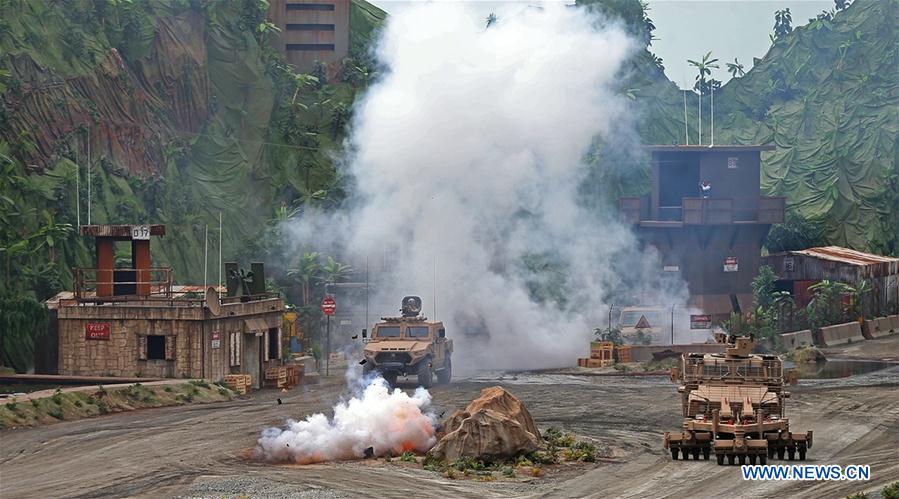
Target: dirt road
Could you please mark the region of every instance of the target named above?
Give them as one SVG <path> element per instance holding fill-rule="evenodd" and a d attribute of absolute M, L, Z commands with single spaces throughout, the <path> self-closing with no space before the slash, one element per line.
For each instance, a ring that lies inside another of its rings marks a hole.
<path fill-rule="evenodd" d="M 899 371 L 899 367 L 841 380 L 813 380 L 795 387 L 787 408 L 796 429 L 813 429 L 816 436 L 808 464 L 871 464 L 873 476 L 871 482 L 742 482 L 738 467 L 718 467 L 711 461 L 672 461 L 661 447 L 661 432 L 679 426 L 679 397 L 674 387 L 663 377 L 609 378 L 540 373 L 512 375 L 483 374 L 432 390 L 437 413 L 463 406 L 483 388 L 499 383 L 523 399 L 540 427 L 556 426 L 603 444 L 620 446 L 620 457 L 583 468 L 557 470 L 542 478 L 515 482 L 448 479 L 437 473 L 402 464 L 367 461 L 306 466 L 270 465 L 246 462 L 241 456 L 253 446 L 263 428 L 319 411 L 328 411 L 343 389 L 343 377 L 334 376 L 317 386 L 298 388 L 289 393 L 259 392 L 250 399 L 216 404 L 155 409 L 62 423 L 40 428 L 0 431 L 0 495 L 4 497 L 217 497 L 244 494 L 254 497 L 437 497 L 541 496 L 546 497 L 633 497 L 790 496 L 841 497 L 860 490 L 873 490 L 899 479 Z"/>

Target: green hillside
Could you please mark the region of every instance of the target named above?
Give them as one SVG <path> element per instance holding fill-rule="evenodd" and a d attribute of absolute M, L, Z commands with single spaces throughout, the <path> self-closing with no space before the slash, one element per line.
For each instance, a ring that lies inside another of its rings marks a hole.
<path fill-rule="evenodd" d="M 267 2 L 259 0 L 225 2 L 176 0 L 126 1 L 32 1 L 0 0 L 0 156 L 5 175 L 0 186 L 3 220 L 3 252 L 11 261 L 11 275 L 22 263 L 32 268 L 47 263 L 44 279 L 60 281 L 50 288 L 70 286 L 70 264 L 90 266 L 90 250 L 80 238 L 58 237 L 53 258 L 34 236 L 51 222 L 62 236 L 76 223 L 76 182 L 80 187 L 82 225 L 87 223 L 88 177 L 91 191 L 91 223 L 165 223 L 169 230 L 154 252 L 155 264 L 174 266 L 179 282 L 201 282 L 205 225 L 210 225 L 211 247 L 216 251 L 219 212 L 223 219 L 224 255 L 229 259 L 243 254 L 283 203 L 289 212 L 301 203 L 335 203 L 341 195 L 331 158 L 340 149 L 353 100 L 371 74 L 365 55 L 369 39 L 386 14 L 361 0 L 351 2 L 352 52 L 333 82 L 327 82 L 323 70 L 313 76 L 297 75 L 264 40 L 275 34 L 265 20 Z"/>

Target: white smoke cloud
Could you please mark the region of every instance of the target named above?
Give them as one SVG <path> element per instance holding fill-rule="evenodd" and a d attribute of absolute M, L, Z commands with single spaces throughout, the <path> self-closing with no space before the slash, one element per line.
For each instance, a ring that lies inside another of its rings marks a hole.
<path fill-rule="evenodd" d="M 607 23 L 601 28 L 583 10 L 552 2 L 538 8 L 498 10 L 499 22 L 485 30 L 483 16 L 464 1 L 411 6 L 391 17 L 375 55 L 388 70 L 356 106 L 345 172 L 353 181 L 352 208 L 327 216 L 309 215 L 291 228 L 299 245 L 336 246 L 359 262 L 368 259 L 378 292 L 372 299 L 373 315 L 393 312 L 404 294 L 420 294 L 427 308 L 436 301 L 437 319 L 446 322 L 448 336 L 455 339 L 454 367 L 535 368 L 571 365 L 586 350 L 593 328 L 607 323 L 608 305 L 602 301 L 623 279 L 609 262 L 634 259 L 629 272 L 645 274 L 648 287 L 657 286 L 660 267 L 641 255 L 633 235 L 610 215 L 587 210 L 578 203 L 578 189 L 588 171 L 582 159 L 596 139 L 614 139 L 627 121 L 627 104 L 614 87 L 623 63 L 636 47 L 623 30 Z M 523 266 L 527 255 L 541 255 L 558 266 L 567 291 L 564 304 L 534 297 L 532 286 L 555 275 Z M 487 330 L 488 336 L 475 341 L 459 334 L 464 327 Z"/>
<path fill-rule="evenodd" d="M 277 462 L 292 462 L 300 464 L 355 459 L 364 457 L 366 449 L 372 447 L 374 456 L 390 454 L 398 455 L 406 451 L 421 453 L 426 452 L 436 443 L 435 428 L 436 417 L 431 412 L 422 412 L 430 405 L 431 397 L 427 390 L 419 387 L 411 397 L 399 389 L 391 390 L 383 378 L 377 377 L 368 382 L 367 386 L 349 400 L 335 405 L 333 419 L 319 413 L 309 416 L 303 421 L 288 420 L 285 428 L 267 428 L 257 442 L 255 453 L 256 459 Z"/>

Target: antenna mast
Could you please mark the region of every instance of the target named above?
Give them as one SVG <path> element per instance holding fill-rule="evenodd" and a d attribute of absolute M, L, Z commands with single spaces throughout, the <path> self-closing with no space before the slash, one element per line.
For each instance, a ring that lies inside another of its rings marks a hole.
<path fill-rule="evenodd" d="M 437 257 L 435 254 L 434 261 L 434 268 L 433 273 L 434 271 L 433 283 L 434 319 L 435 321 L 437 318 Z"/>
<path fill-rule="evenodd" d="M 91 225 L 91 139 L 90 128 L 87 128 L 87 135 L 88 138 L 87 143 L 87 153 L 88 157 L 87 170 L 88 195 L 87 216 L 87 221 L 88 225 Z"/>
<path fill-rule="evenodd" d="M 684 114 L 685 138 L 685 145 L 689 145 L 688 122 L 687 104 L 686 89 L 684 89 L 683 92 Z"/>
<path fill-rule="evenodd" d="M 222 227 L 222 213 L 220 210 L 219 215 L 219 248 L 218 283 L 218 288 L 222 287 L 222 269 L 223 265 L 222 260 L 222 236 L 223 232 Z"/>
<path fill-rule="evenodd" d="M 208 286 L 208 224 L 205 225 L 204 240 L 204 293 Z"/>
<path fill-rule="evenodd" d="M 710 147 L 714 145 L 714 86 L 711 86 L 711 105 L 710 112 L 711 116 L 710 131 L 711 138 L 710 141 Z"/>

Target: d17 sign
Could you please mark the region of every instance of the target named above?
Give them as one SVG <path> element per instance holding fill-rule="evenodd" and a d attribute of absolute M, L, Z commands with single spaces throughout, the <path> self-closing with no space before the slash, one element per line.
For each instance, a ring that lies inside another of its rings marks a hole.
<path fill-rule="evenodd" d="M 336 310 L 336 303 L 333 297 L 329 296 L 325 296 L 321 303 L 320 307 L 323 312 L 329 316 L 334 314 Z"/>

